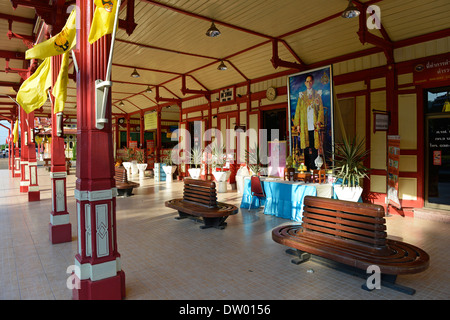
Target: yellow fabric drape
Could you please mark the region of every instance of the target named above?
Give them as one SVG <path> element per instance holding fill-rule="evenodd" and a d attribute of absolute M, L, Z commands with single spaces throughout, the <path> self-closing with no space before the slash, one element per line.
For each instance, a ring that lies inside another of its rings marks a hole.
<path fill-rule="evenodd" d="M 46 58 L 43 62 L 38 68 L 35 73 L 23 82 L 17 94 L 16 100 L 24 110 L 27 114 L 39 108 L 47 101 L 48 95 L 48 90 L 51 86 L 50 58 Z"/>
<path fill-rule="evenodd" d="M 43 42 L 36 45 L 32 48 L 26 51 L 26 59 L 44 59 L 48 57 L 62 54 L 70 51 L 75 46 L 76 42 L 76 11 L 77 10 L 73 9 L 64 27 L 61 32 L 49 39 Z"/>
<path fill-rule="evenodd" d="M 54 106 L 54 113 L 63 112 L 65 104 L 67 97 L 68 72 L 69 66 L 69 52 L 65 52 L 62 59 L 60 72 L 52 90 L 53 96 L 55 97 Z"/>
<path fill-rule="evenodd" d="M 95 0 L 96 10 L 95 8 L 94 16 L 92 21 L 91 28 L 88 40 L 90 44 L 92 44 L 103 36 L 107 34 L 112 34 L 114 26 L 115 15 L 117 8 L 117 0 L 104 1 L 100 0 Z"/>

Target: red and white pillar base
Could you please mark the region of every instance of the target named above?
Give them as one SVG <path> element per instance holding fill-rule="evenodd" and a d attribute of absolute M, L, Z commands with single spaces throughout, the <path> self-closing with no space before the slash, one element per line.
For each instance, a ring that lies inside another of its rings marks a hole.
<path fill-rule="evenodd" d="M 52 209 L 50 217 L 49 230 L 49 238 L 52 244 L 68 242 L 72 242 L 72 227 L 71 227 L 69 214 L 67 210 L 66 183 L 66 172 L 51 172 L 50 174 L 52 186 Z"/>
<path fill-rule="evenodd" d="M 20 178 L 21 176 L 20 187 L 20 192 L 22 192 L 23 193 L 28 192 L 29 180 L 29 175 L 30 177 L 29 170 L 29 166 L 28 161 L 24 160 L 21 160 L 20 163 L 21 171 Z"/>
<path fill-rule="evenodd" d="M 21 177 L 21 164 L 20 157 L 18 156 L 14 156 L 14 160 L 13 175 L 14 178 L 19 177 Z"/>
<path fill-rule="evenodd" d="M 35 161 L 31 161 L 28 163 L 29 169 L 29 174 L 30 180 L 29 178 L 28 195 L 28 200 L 29 202 L 34 201 L 40 201 L 40 192 L 38 183 L 37 166 L 37 162 Z"/>
<path fill-rule="evenodd" d="M 117 251 L 115 208 L 116 204 L 117 188 L 95 191 L 85 191 L 75 190 L 75 196 L 77 203 L 78 231 L 78 252 L 75 258 L 75 275 L 76 279 L 75 283 L 79 283 L 79 288 L 73 288 L 73 299 L 82 300 L 95 300 L 99 299 L 112 300 L 119 300 L 125 298 L 125 274 L 121 268 L 120 255 Z M 84 220 L 79 218 L 84 216 Z"/>

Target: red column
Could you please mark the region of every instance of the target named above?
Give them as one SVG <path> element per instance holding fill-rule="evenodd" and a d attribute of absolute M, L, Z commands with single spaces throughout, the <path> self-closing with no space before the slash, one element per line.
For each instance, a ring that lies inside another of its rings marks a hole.
<path fill-rule="evenodd" d="M 12 135 L 11 145 L 12 147 L 10 151 L 10 155 L 9 155 L 13 164 L 12 175 L 13 178 L 22 176 L 21 175 L 20 155 L 19 146 L 19 142 L 14 143 L 14 136 Z M 18 117 L 17 115 L 17 118 L 13 118 L 12 125 L 12 130 L 11 128 L 12 132 L 14 127 L 15 122 Z"/>
<path fill-rule="evenodd" d="M 67 202 L 66 179 L 67 175 L 66 170 L 64 144 L 64 137 L 57 137 L 57 130 L 56 125 L 57 121 L 56 116 L 54 113 L 54 98 L 52 98 L 52 116 L 51 150 L 51 167 L 50 174 L 52 190 L 52 203 L 49 227 L 49 239 L 53 245 L 54 244 L 68 242 L 72 242 L 72 234 L 69 213 L 67 210 Z M 52 83 L 56 82 L 61 65 L 62 55 L 51 57 Z"/>
<path fill-rule="evenodd" d="M 80 289 L 73 289 L 73 299 L 121 299 L 125 297 L 125 273 L 121 270 L 120 255 L 117 248 L 116 199 L 117 191 L 115 187 L 111 119 L 111 96 L 108 100 L 106 114 L 108 121 L 102 130 L 95 129 L 95 88 L 94 84 L 97 79 L 104 79 L 106 72 L 110 43 L 110 36 L 103 37 L 92 45 L 87 42 L 93 13 L 94 0 L 77 0 L 80 16 L 80 28 L 77 32 L 78 65 L 77 84 L 77 175 L 75 194 L 77 208 L 78 230 L 78 245 L 75 257 L 75 277 Z"/>
<path fill-rule="evenodd" d="M 140 129 L 140 140 L 141 148 L 143 149 L 145 148 L 144 141 L 144 111 L 140 111 L 140 125 L 139 123 Z"/>
<path fill-rule="evenodd" d="M 36 151 L 36 145 L 34 142 L 34 112 L 30 112 L 27 116 L 29 126 L 28 127 L 28 132 L 27 136 L 28 140 L 28 159 L 29 175 L 28 198 L 28 202 L 35 201 L 40 201 L 40 192 L 38 182 L 37 166 Z"/>
<path fill-rule="evenodd" d="M 21 134 L 20 142 L 21 146 L 20 153 L 20 178 L 21 176 L 20 185 L 20 192 L 28 192 L 29 180 L 28 154 L 28 134 L 27 115 L 23 108 L 20 108 L 20 121 L 19 119 L 20 125 L 20 136 Z"/>

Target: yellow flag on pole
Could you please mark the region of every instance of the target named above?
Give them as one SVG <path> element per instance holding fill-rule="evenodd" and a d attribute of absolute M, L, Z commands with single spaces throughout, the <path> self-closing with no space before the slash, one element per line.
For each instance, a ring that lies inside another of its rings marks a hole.
<path fill-rule="evenodd" d="M 17 94 L 16 100 L 24 110 L 27 113 L 29 113 L 36 109 L 41 107 L 47 100 L 48 96 L 48 90 L 51 86 L 50 58 L 46 58 L 43 62 L 31 76 L 23 82 Z"/>
<path fill-rule="evenodd" d="M 65 104 L 67 97 L 68 72 L 69 66 L 69 52 L 65 52 L 62 57 L 61 68 L 59 74 L 52 90 L 53 96 L 55 97 L 54 106 L 54 113 L 63 112 Z"/>
<path fill-rule="evenodd" d="M 18 120 L 16 120 L 14 125 L 13 132 L 13 141 L 15 145 L 17 142 L 19 137 L 18 132 Z"/>
<path fill-rule="evenodd" d="M 36 45 L 32 48 L 26 51 L 26 59 L 44 59 L 48 57 L 62 54 L 71 50 L 75 46 L 76 42 L 76 9 L 73 9 L 64 27 L 60 33 L 49 39 Z"/>
<path fill-rule="evenodd" d="M 111 34 L 113 31 L 115 18 L 115 14 L 117 9 L 117 0 L 95 0 L 94 2 L 96 6 L 89 36 L 88 40 L 90 44 L 92 44 L 103 36 L 107 34 Z"/>

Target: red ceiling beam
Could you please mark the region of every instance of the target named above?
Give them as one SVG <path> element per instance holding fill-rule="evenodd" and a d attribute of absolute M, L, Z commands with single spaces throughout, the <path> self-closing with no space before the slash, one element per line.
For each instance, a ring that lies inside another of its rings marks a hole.
<path fill-rule="evenodd" d="M 19 52 L 3 50 L 0 50 L 0 58 L 9 59 L 25 60 L 25 53 L 23 52 Z"/>
<path fill-rule="evenodd" d="M 33 19 L 17 16 L 1 13 L 0 14 L 0 19 L 9 20 L 22 23 L 30 24 L 34 25 L 35 23 L 35 19 Z"/>

